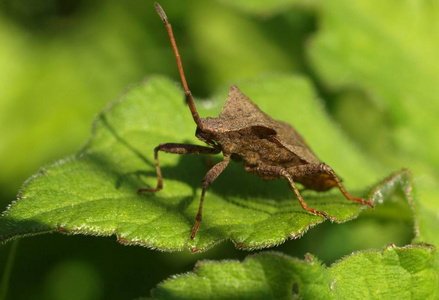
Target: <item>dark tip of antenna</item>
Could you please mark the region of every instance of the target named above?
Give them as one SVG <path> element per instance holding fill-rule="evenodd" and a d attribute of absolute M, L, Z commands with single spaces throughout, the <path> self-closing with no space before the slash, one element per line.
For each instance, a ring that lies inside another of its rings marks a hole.
<path fill-rule="evenodd" d="M 157 11 L 157 12 L 161 18 L 164 23 L 167 24 L 169 23 L 166 15 L 164 11 L 160 5 L 156 1 L 154 4 Z"/>

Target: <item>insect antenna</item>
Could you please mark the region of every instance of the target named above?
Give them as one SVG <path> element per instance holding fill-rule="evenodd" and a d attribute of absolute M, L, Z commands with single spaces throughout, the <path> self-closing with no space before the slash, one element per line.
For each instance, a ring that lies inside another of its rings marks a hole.
<path fill-rule="evenodd" d="M 191 92 L 188 87 L 187 83 L 183 69 L 179 52 L 176 44 L 171 25 L 168 20 L 167 16 L 162 8 L 158 3 L 154 3 L 157 12 L 166 26 L 170 39 L 175 55 L 180 75 L 183 86 L 185 92 L 186 100 L 192 114 L 194 120 L 198 127 L 202 127 L 201 121 L 195 106 L 193 98 Z"/>

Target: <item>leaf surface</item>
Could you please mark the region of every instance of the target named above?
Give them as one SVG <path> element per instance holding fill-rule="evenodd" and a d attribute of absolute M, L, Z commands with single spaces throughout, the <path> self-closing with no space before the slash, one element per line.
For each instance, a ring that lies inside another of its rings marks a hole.
<path fill-rule="evenodd" d="M 247 257 L 243 262 L 231 261 L 214 262 L 210 261 L 202 261 L 197 264 L 193 272 L 173 277 L 160 284 L 152 293 L 154 299 L 297 299 L 386 299 L 390 298 L 403 299 L 435 299 L 438 295 L 438 278 L 433 266 L 434 254 L 434 247 L 428 245 L 410 246 L 399 248 L 389 244 L 383 251 L 372 251 L 358 252 L 346 257 L 329 267 L 325 267 L 318 259 L 308 254 L 304 261 L 274 252 L 264 252 Z"/>
<path fill-rule="evenodd" d="M 205 249 L 225 239 L 230 239 L 240 248 L 251 249 L 269 247 L 300 236 L 311 227 L 325 221 L 322 217 L 309 214 L 302 209 L 286 182 L 279 180 L 267 182 L 245 172 L 239 163 L 232 163 L 209 188 L 205 200 L 203 219 L 195 240 L 188 239 L 194 223 L 201 191 L 201 181 L 208 169 L 209 158 L 195 155 L 176 155 L 159 153 L 164 181 L 164 189 L 156 193 L 136 194 L 140 187 L 155 187 L 157 181 L 152 151 L 156 145 L 166 142 L 201 144 L 194 136 L 195 126 L 188 109 L 183 102 L 182 92 L 172 83 L 161 77 L 154 77 L 130 90 L 119 100 L 97 117 L 90 142 L 78 154 L 43 169 L 26 183 L 18 199 L 0 219 L 0 239 L 4 241 L 14 237 L 58 230 L 64 233 L 79 233 L 91 235 L 116 235 L 120 243 L 137 244 L 166 251 L 173 251 L 189 248 L 193 251 Z M 372 187 L 385 172 L 370 162 L 355 149 L 326 115 L 308 83 L 300 77 L 279 76 L 241 83 L 241 89 L 265 111 L 275 118 L 291 122 L 313 148 L 345 181 L 346 188 L 354 195 L 376 197 L 379 203 L 388 196 L 384 182 L 371 195 Z M 324 193 L 305 191 L 301 193 L 309 206 L 325 211 L 340 223 L 357 217 L 364 207 L 346 200 L 337 189 Z M 217 116 L 228 93 L 198 104 L 201 116 Z M 215 162 L 222 158 L 214 157 Z"/>

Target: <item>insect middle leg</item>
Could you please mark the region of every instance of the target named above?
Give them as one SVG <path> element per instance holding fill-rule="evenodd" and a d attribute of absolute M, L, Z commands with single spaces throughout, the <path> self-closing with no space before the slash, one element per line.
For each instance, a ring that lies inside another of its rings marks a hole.
<path fill-rule="evenodd" d="M 292 176 L 290 174 L 285 168 L 276 166 L 264 166 L 262 167 L 258 167 L 257 169 L 257 173 L 259 174 L 263 174 L 287 179 L 290 186 L 297 198 L 302 207 L 302 208 L 311 213 L 314 214 L 320 215 L 326 218 L 328 218 L 328 216 L 326 212 L 316 210 L 316 209 L 309 207 L 302 197 L 300 193 L 300 192 L 296 186 Z"/>
<path fill-rule="evenodd" d="M 146 192 L 157 192 L 163 188 L 163 179 L 159 163 L 158 152 L 161 151 L 168 153 L 175 154 L 216 154 L 220 153 L 220 149 L 213 148 L 197 145 L 186 144 L 170 143 L 161 144 L 154 149 L 154 155 L 157 177 L 158 180 L 156 188 L 142 188 L 138 190 L 139 193 Z"/>

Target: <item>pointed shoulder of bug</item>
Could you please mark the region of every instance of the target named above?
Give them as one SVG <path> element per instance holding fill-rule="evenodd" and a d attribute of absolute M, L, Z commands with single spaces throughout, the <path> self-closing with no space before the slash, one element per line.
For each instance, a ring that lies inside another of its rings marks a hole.
<path fill-rule="evenodd" d="M 236 85 L 230 86 L 228 97 L 224 106 L 219 116 L 214 118 L 205 118 L 203 121 L 207 128 L 211 128 L 218 132 L 228 132 L 237 131 L 252 127 L 261 127 L 266 129 L 271 135 L 276 133 L 272 129 L 275 122 L 272 118 L 260 110 L 258 106 L 251 101 Z"/>

